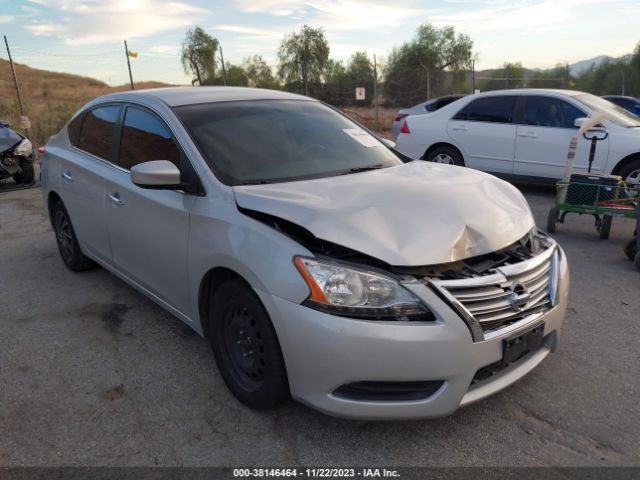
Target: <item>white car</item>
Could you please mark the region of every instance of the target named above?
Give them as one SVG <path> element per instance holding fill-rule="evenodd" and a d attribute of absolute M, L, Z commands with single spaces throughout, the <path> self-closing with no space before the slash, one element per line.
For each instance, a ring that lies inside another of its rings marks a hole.
<path fill-rule="evenodd" d="M 505 176 L 516 176 L 539 180 L 558 179 L 563 176 L 570 139 L 576 134 L 576 120 L 588 116 L 595 110 L 605 110 L 607 116 L 593 133 L 603 140 L 597 142 L 591 173 L 620 175 L 628 182 L 640 186 L 640 118 L 602 98 L 583 92 L 564 90 L 530 89 L 515 89 L 480 93 L 464 97 L 428 115 L 406 117 L 396 141 L 398 150 L 411 158 L 465 166 Z M 591 141 L 580 137 L 574 170 L 579 173 L 587 173 Z"/>

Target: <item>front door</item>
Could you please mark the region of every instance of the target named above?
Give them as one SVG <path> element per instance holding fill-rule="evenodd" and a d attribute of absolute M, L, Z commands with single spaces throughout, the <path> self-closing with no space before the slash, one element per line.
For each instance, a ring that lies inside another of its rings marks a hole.
<path fill-rule="evenodd" d="M 106 182 L 106 212 L 114 264 L 119 271 L 182 313 L 187 313 L 189 303 L 187 265 L 187 254 L 190 212 L 197 197 L 179 191 L 145 189 L 132 184 L 129 169 L 139 163 L 154 160 L 169 160 L 182 169 L 183 164 L 188 161 L 174 140 L 167 126 L 156 115 L 145 109 L 127 106 L 123 121 L 119 153 L 119 168 Z"/>
<path fill-rule="evenodd" d="M 564 173 L 569 145 L 572 137 L 578 132 L 574 124 L 576 118 L 586 117 L 587 114 L 568 102 L 559 98 L 542 96 L 524 96 L 522 114 L 517 130 L 514 174 L 527 176 L 560 179 Z M 605 133 L 587 132 L 588 137 L 594 134 L 605 139 L 597 142 L 594 159 L 591 168 L 592 173 L 602 173 L 606 163 L 609 146 Z M 590 141 L 580 136 L 575 158 L 574 171 L 580 173 L 587 173 L 589 166 Z"/>

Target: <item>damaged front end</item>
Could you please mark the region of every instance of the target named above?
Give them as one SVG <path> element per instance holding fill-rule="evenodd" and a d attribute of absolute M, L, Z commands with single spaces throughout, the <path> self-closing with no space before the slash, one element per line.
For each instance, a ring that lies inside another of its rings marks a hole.
<path fill-rule="evenodd" d="M 240 207 L 242 213 L 268 225 L 298 242 L 315 255 L 334 259 L 341 262 L 384 271 L 399 279 L 422 282 L 432 290 L 455 311 L 466 323 L 475 342 L 486 340 L 516 329 L 525 323 L 532 322 L 554 306 L 558 298 L 558 265 L 560 252 L 555 241 L 535 228 L 517 241 L 507 247 L 494 252 L 444 264 L 412 267 L 394 266 L 355 250 L 318 238 L 306 229 L 292 222 L 264 213 Z"/>

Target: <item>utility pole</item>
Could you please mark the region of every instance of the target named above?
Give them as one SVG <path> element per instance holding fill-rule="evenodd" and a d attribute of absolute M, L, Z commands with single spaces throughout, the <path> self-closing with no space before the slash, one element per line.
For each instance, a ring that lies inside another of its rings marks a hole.
<path fill-rule="evenodd" d="M 569 88 L 570 70 L 569 65 L 567 62 L 565 69 L 565 89 L 567 89 Z"/>
<path fill-rule="evenodd" d="M 227 80 L 226 69 L 224 61 L 223 53 L 221 45 L 219 45 L 219 49 L 222 66 L 223 74 L 223 78 L 224 86 L 228 85 L 227 84 Z"/>
<path fill-rule="evenodd" d="M 625 96 L 625 70 L 622 70 L 622 90 L 621 95 L 624 96 Z"/>
<path fill-rule="evenodd" d="M 374 86 L 373 90 L 375 106 L 375 123 L 376 131 L 380 130 L 379 129 L 379 106 L 378 101 L 377 84 L 378 86 L 377 69 L 376 56 L 374 53 L 373 58 L 374 59 L 373 66 Z"/>
<path fill-rule="evenodd" d="M 125 54 L 127 62 L 129 76 L 130 80 L 131 90 L 135 90 L 133 81 L 131 69 L 129 56 L 129 52 L 126 39 L 125 41 L 124 39 Z"/>
<path fill-rule="evenodd" d="M 426 71 L 427 75 L 427 100 L 430 100 L 431 98 L 430 78 L 430 71 L 428 67 Z"/>
<path fill-rule="evenodd" d="M 16 91 L 19 106 L 21 114 L 24 118 L 25 114 L 24 109 L 19 89 L 18 81 L 10 50 L 8 42 L 6 35 L 4 35 L 4 40 L 9 59 Z M 24 128 L 27 137 L 29 136 L 29 132 L 28 128 Z"/>

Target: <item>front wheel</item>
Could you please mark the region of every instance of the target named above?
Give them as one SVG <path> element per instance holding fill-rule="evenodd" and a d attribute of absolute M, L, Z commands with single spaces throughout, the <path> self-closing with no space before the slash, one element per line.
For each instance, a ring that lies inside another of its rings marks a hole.
<path fill-rule="evenodd" d="M 227 386 L 237 399 L 251 408 L 260 409 L 274 408 L 289 398 L 289 389 L 286 371 L 280 347 L 276 333 L 266 310 L 252 289 L 238 278 L 226 282 L 217 288 L 213 296 L 209 318 L 210 338 L 215 359 L 222 377 Z"/>
<path fill-rule="evenodd" d="M 16 184 L 23 184 L 25 185 L 33 183 L 35 176 L 35 174 L 33 158 L 20 157 L 19 160 L 20 172 L 13 175 L 13 178 Z"/>

